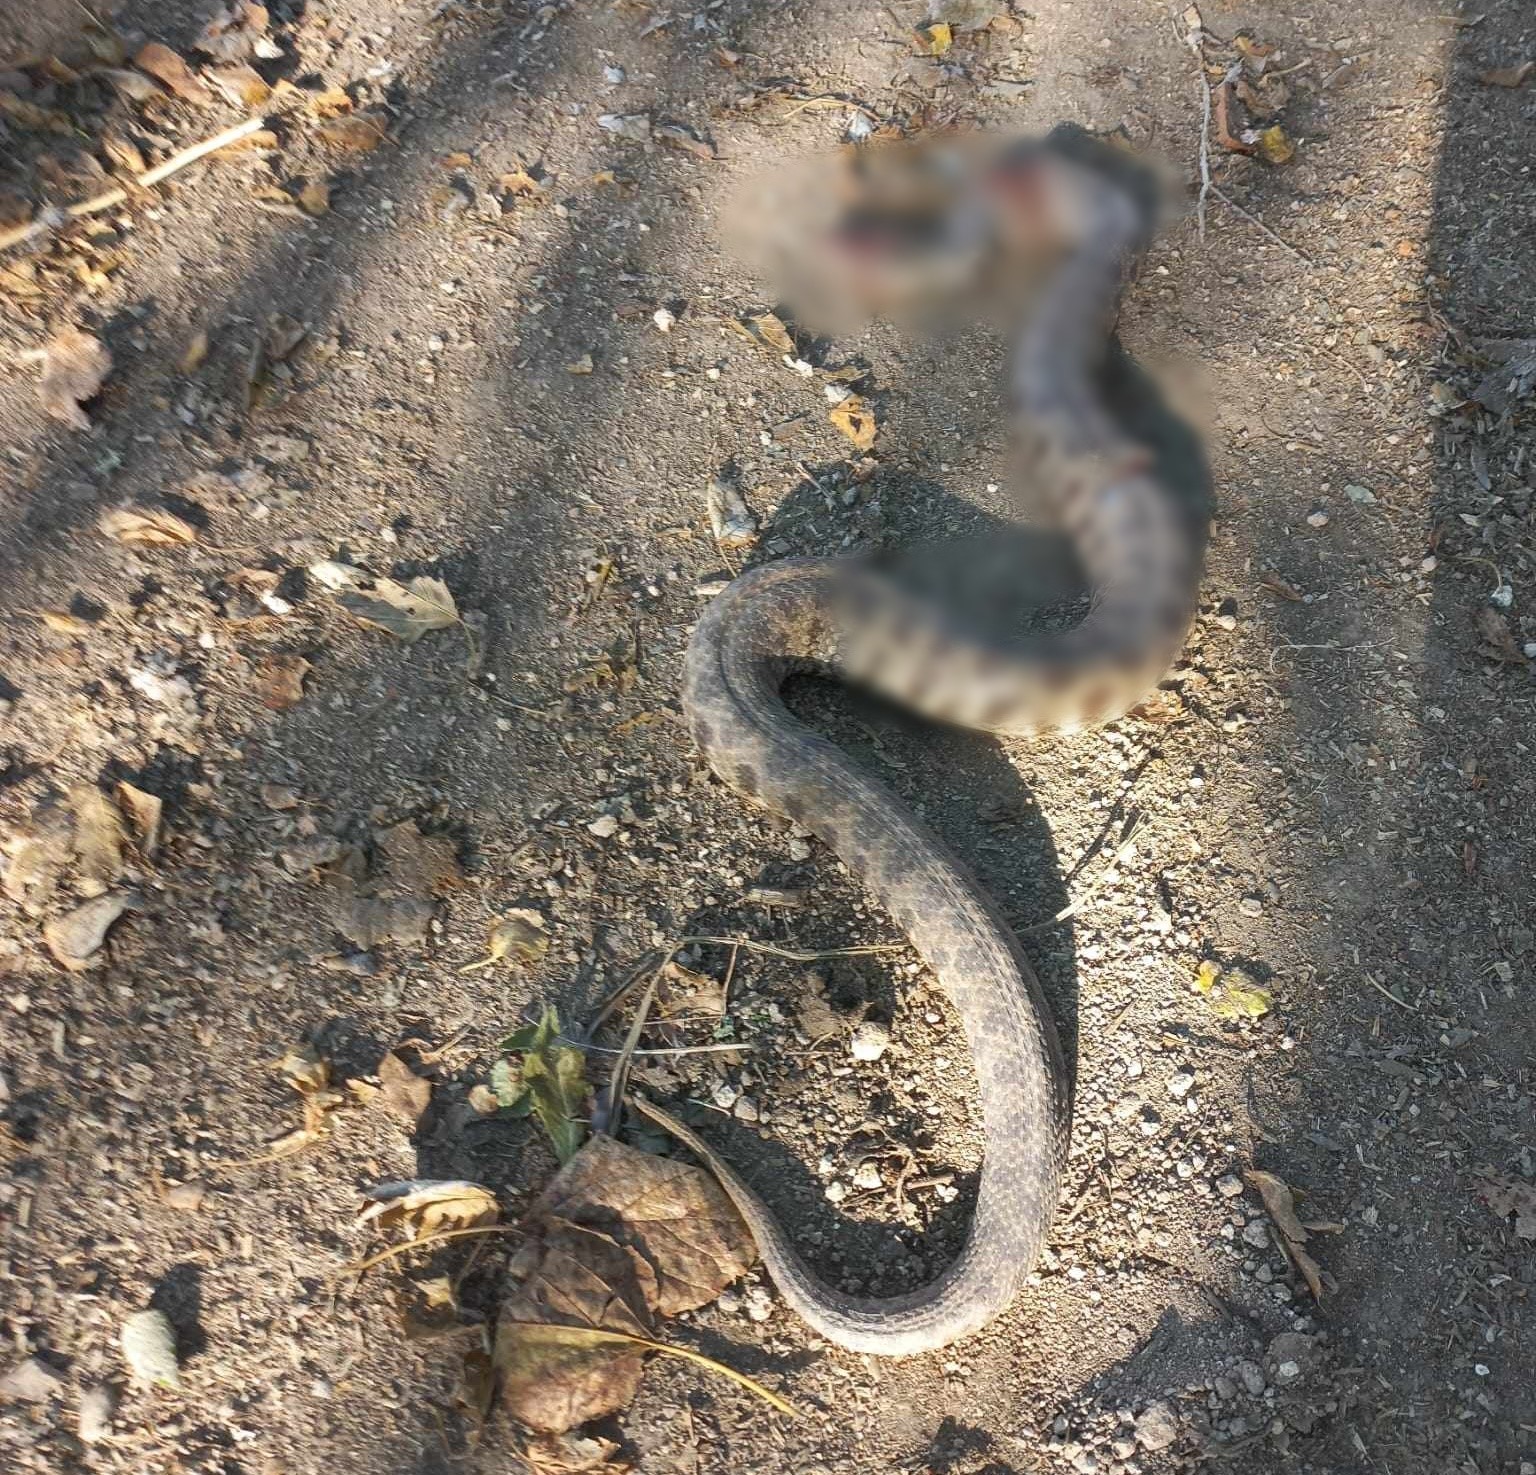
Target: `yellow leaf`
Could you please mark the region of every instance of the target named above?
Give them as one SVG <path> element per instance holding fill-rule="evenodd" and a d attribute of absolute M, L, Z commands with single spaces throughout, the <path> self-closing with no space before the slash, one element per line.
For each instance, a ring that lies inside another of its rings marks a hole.
<path fill-rule="evenodd" d="M 828 417 L 831 424 L 853 443 L 858 449 L 866 451 L 872 448 L 878 429 L 873 409 L 862 396 L 850 395 L 832 408 Z"/>
<path fill-rule="evenodd" d="M 542 916 L 530 909 L 519 908 L 509 912 L 492 927 L 488 936 L 488 954 L 486 958 L 459 969 L 461 973 L 488 967 L 509 957 L 520 963 L 534 963 L 542 959 L 549 947 L 549 938 Z"/>
<path fill-rule="evenodd" d="M 1295 145 L 1280 125 L 1276 124 L 1262 130 L 1259 135 L 1257 145 L 1258 152 L 1265 162 L 1274 165 L 1280 165 L 1290 162 L 1294 157 L 1296 152 Z"/>
<path fill-rule="evenodd" d="M 953 45 L 953 28 L 947 23 L 939 22 L 917 30 L 916 34 L 925 51 L 931 56 L 942 57 Z"/>

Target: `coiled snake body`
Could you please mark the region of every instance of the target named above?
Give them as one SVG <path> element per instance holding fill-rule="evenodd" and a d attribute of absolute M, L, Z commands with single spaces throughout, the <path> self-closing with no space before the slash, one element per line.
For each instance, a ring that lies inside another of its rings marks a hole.
<path fill-rule="evenodd" d="M 809 669 L 860 682 L 932 718 L 1007 735 L 1066 730 L 1119 716 L 1157 681 L 1181 645 L 1193 608 L 1203 541 L 1191 536 L 1189 515 L 1103 403 L 1096 381 L 1124 276 L 1139 254 L 1148 224 L 1139 202 L 1109 175 L 1046 145 L 992 157 L 968 199 L 969 229 L 997 247 L 1009 230 L 1049 226 L 1060 252 L 1017 342 L 1013 374 L 1018 429 L 1035 455 L 1045 507 L 1074 542 L 1092 594 L 1088 613 L 1076 627 L 1020 645 L 983 640 L 857 559 L 794 559 L 764 565 L 736 579 L 705 611 L 687 651 L 684 702 L 693 736 L 715 773 L 742 794 L 813 831 L 905 930 L 962 1019 L 980 1089 L 985 1148 L 975 1213 L 962 1253 L 936 1280 L 908 1294 L 882 1299 L 851 1298 L 822 1283 L 804 1264 L 786 1231 L 742 1179 L 698 1136 L 655 1105 L 638 1105 L 706 1161 L 746 1220 L 784 1300 L 826 1339 L 852 1350 L 897 1356 L 940 1347 L 981 1327 L 1007 1306 L 1044 1245 L 1057 1207 L 1070 1124 L 1070 1075 L 1031 967 L 998 908 L 957 857 L 889 791 L 835 746 L 790 715 L 779 693 L 787 674 Z"/>

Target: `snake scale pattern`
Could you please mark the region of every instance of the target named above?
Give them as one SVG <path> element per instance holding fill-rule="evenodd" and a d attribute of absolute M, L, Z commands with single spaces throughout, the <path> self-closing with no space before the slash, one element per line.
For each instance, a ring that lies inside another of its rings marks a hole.
<path fill-rule="evenodd" d="M 698 1135 L 654 1103 L 636 1105 L 704 1160 L 745 1218 L 782 1297 L 823 1338 L 853 1351 L 898 1356 L 939 1348 L 980 1328 L 1006 1309 L 1046 1242 L 1058 1204 L 1070 1128 L 1070 1077 L 1056 1031 L 1028 961 L 1003 916 L 963 863 L 888 789 L 789 712 L 779 692 L 788 674 L 808 670 L 864 685 L 932 719 L 1009 736 L 1073 730 L 1122 715 L 1160 679 L 1183 643 L 1196 600 L 1204 538 L 1192 534 L 1189 512 L 1107 406 L 1098 382 L 1123 283 L 1144 249 L 1150 226 L 1145 202 L 1079 148 L 1061 148 L 1053 137 L 964 158 L 948 215 L 976 260 L 1007 267 L 1017 238 L 1053 243 L 1045 280 L 1018 334 L 1012 367 L 1016 429 L 1036 468 L 1034 498 L 1076 547 L 1091 595 L 1086 616 L 1070 629 L 1008 644 L 985 639 L 859 558 L 787 559 L 747 571 L 712 601 L 693 634 L 686 661 L 684 703 L 693 738 L 716 774 L 739 793 L 817 834 L 906 933 L 961 1017 L 979 1084 L 985 1147 L 975 1212 L 962 1253 L 937 1279 L 906 1295 L 872 1299 L 847 1296 L 819 1280 L 798 1254 L 789 1234 L 741 1177 Z"/>

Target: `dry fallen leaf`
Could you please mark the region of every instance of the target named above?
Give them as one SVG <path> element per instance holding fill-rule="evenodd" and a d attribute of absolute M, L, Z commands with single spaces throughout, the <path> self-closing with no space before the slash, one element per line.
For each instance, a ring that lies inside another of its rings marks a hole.
<path fill-rule="evenodd" d="M 1490 1209 L 1501 1217 L 1514 1216 L 1514 1231 L 1517 1237 L 1527 1240 L 1536 1240 L 1536 1184 L 1509 1178 L 1486 1178 L 1479 1184 L 1478 1192 Z"/>
<path fill-rule="evenodd" d="M 39 610 L 36 616 L 49 629 L 59 634 L 74 636 L 88 635 L 93 629 L 92 623 L 67 611 Z"/>
<path fill-rule="evenodd" d="M 356 152 L 369 152 L 385 139 L 388 122 L 387 116 L 379 110 L 369 110 L 359 113 L 339 115 L 323 121 L 316 126 L 315 133 L 322 143 L 334 148 Z"/>
<path fill-rule="evenodd" d="M 349 588 L 339 591 L 336 596 L 339 603 L 356 617 L 385 630 L 407 644 L 413 644 L 425 633 L 461 623 L 452 594 L 441 580 L 419 575 L 405 584 L 386 578 L 375 578 L 366 589 Z"/>
<path fill-rule="evenodd" d="M 285 710 L 300 702 L 304 695 L 303 677 L 313 668 L 307 659 L 293 654 L 274 654 L 265 658 L 256 668 L 256 689 L 264 707 L 273 710 Z"/>
<path fill-rule="evenodd" d="M 407 820 L 376 834 L 375 839 L 383 857 L 389 885 L 402 892 L 422 897 L 457 888 L 462 882 L 462 871 L 458 861 L 457 848 L 450 836 L 439 833 L 424 835 L 414 820 Z"/>
<path fill-rule="evenodd" d="M 262 5 L 237 1 L 218 11 L 208 22 L 193 44 L 193 49 L 223 63 L 243 62 L 254 54 L 263 59 L 274 59 L 282 53 L 265 35 L 269 22 L 268 8 Z"/>
<path fill-rule="evenodd" d="M 95 965 L 100 950 L 111 927 L 126 912 L 143 908 L 143 896 L 131 890 L 118 890 L 96 897 L 44 925 L 43 940 L 54 959 L 69 971 L 83 971 Z"/>
<path fill-rule="evenodd" d="M 209 81 L 232 100 L 250 110 L 261 109 L 272 96 L 272 88 L 251 66 L 243 64 L 234 64 L 213 68 L 206 73 Z"/>
<path fill-rule="evenodd" d="M 8 859 L 4 876 L 4 894 L 32 918 L 42 915 L 57 888 L 61 875 L 71 856 L 73 843 L 73 816 L 56 795 L 43 798 L 33 810 L 24 827 L 11 833 L 4 844 Z"/>
<path fill-rule="evenodd" d="M 1276 1229 L 1280 1248 L 1305 1280 L 1315 1302 L 1323 1299 L 1322 1272 L 1314 1259 L 1302 1247 L 1309 1238 L 1309 1231 L 1296 1216 L 1292 1189 L 1275 1175 L 1261 1170 L 1247 1170 L 1244 1175 L 1247 1182 L 1259 1191 L 1267 1213 Z"/>
<path fill-rule="evenodd" d="M 149 42 L 133 57 L 133 65 L 159 82 L 178 98 L 200 107 L 209 106 L 213 101 L 213 94 L 196 76 L 183 58 L 172 49 L 158 42 Z"/>
<path fill-rule="evenodd" d="M 1478 632 L 1488 653 L 1509 664 L 1529 665 L 1530 662 L 1519 642 L 1515 639 L 1505 615 L 1488 605 L 1481 605 L 1476 612 L 1476 621 Z"/>
<path fill-rule="evenodd" d="M 318 118 L 327 119 L 343 116 L 352 112 L 354 105 L 353 100 L 344 88 L 336 86 L 309 95 L 308 102 L 311 110 Z"/>
<path fill-rule="evenodd" d="M 80 892 L 87 897 L 96 897 L 107 891 L 123 874 L 126 835 L 120 814 L 116 806 L 94 785 L 81 785 L 72 792 L 71 799 L 75 820 L 73 839 Z"/>
<path fill-rule="evenodd" d="M 655 124 L 652 131 L 655 138 L 700 158 L 713 161 L 718 155 L 714 144 L 701 136 L 685 125 L 669 122 Z"/>
<path fill-rule="evenodd" d="M 536 911 L 520 908 L 510 910 L 492 926 L 488 935 L 487 956 L 462 968 L 461 972 L 475 971 L 509 958 L 516 963 L 537 963 L 548 952 L 549 938 L 544 919 Z"/>
<path fill-rule="evenodd" d="M 112 367 L 112 357 L 104 344 L 95 335 L 70 327 L 57 334 L 42 351 L 43 371 L 38 390 L 46 412 L 77 429 L 88 430 L 92 424 L 80 406 L 98 394 Z"/>
<path fill-rule="evenodd" d="M 632 1465 L 620 1456 L 620 1445 L 613 1440 L 590 1436 L 566 1433 L 559 1435 L 548 1435 L 532 1440 L 521 1449 L 521 1456 L 530 1468 L 531 1475 L 591 1475 L 594 1471 L 606 1475 L 629 1475 Z"/>
<path fill-rule="evenodd" d="M 366 1205 L 355 1221 L 358 1225 L 373 1223 L 380 1228 L 402 1227 L 408 1230 L 413 1240 L 422 1240 L 440 1232 L 495 1225 L 500 1219 L 500 1208 L 493 1194 L 479 1184 L 462 1180 L 435 1180 L 417 1179 L 377 1184 L 366 1192 Z"/>
<path fill-rule="evenodd" d="M 792 337 L 782 319 L 772 311 L 748 316 L 737 323 L 738 330 L 748 337 L 760 342 L 778 354 L 793 356 L 795 352 L 795 345 Z"/>
<path fill-rule="evenodd" d="M 299 207 L 310 216 L 317 217 L 325 213 L 330 207 L 331 187 L 326 180 L 311 180 L 300 189 L 296 197 Z"/>
<path fill-rule="evenodd" d="M 727 549 L 739 549 L 756 541 L 758 530 L 757 520 L 735 483 L 724 475 L 711 479 L 706 496 L 707 510 L 713 534 L 720 547 Z"/>
<path fill-rule="evenodd" d="M 105 534 L 125 543 L 159 547 L 182 546 L 195 543 L 198 529 L 184 519 L 168 511 L 142 507 L 108 509 L 98 518 L 98 528 Z"/>
<path fill-rule="evenodd" d="M 389 1051 L 382 1057 L 377 1071 L 385 1105 L 414 1128 L 431 1103 L 432 1086 L 429 1080 L 414 1073 L 400 1056 L 393 1051 Z"/>
<path fill-rule="evenodd" d="M 1521 87 L 1536 71 L 1536 60 L 1527 60 L 1517 65 L 1492 69 L 1480 74 L 1478 80 L 1486 85 L 1512 89 Z"/>
<path fill-rule="evenodd" d="M 651 1309 L 669 1317 L 707 1304 L 750 1269 L 757 1257 L 750 1231 L 715 1180 L 699 1168 L 631 1148 L 606 1135 L 594 1136 L 546 1187 L 530 1214 L 535 1219 L 557 1220 L 599 1229 L 634 1251 L 654 1269 L 654 1288 L 648 1297 Z"/>
<path fill-rule="evenodd" d="M 461 1317 L 461 1309 L 452 1280 L 445 1275 L 421 1281 L 407 1281 L 396 1294 L 396 1304 L 400 1314 L 403 1331 L 408 1340 L 416 1341 L 430 1339 L 458 1329 L 465 1325 Z"/>
<path fill-rule="evenodd" d="M 878 429 L 873 409 L 865 399 L 858 395 L 850 394 L 831 408 L 828 417 L 832 425 L 862 451 L 872 449 Z"/>
<path fill-rule="evenodd" d="M 142 790 L 125 781 L 119 781 L 115 789 L 119 805 L 129 819 L 132 827 L 134 842 L 140 856 L 146 861 L 152 860 L 158 848 L 163 807 L 163 801 L 157 796 Z"/>
<path fill-rule="evenodd" d="M 435 911 L 431 901 L 414 897 L 372 897 L 357 893 L 354 887 L 343 885 L 338 887 L 332 918 L 339 931 L 361 949 L 370 949 L 386 941 L 408 945 L 423 942 L 427 938 Z"/>

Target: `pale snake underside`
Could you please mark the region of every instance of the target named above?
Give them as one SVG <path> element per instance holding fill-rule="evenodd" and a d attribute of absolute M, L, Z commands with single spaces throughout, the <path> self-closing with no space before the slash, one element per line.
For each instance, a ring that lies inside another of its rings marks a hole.
<path fill-rule="evenodd" d="M 1069 730 L 1118 718 L 1156 684 L 1180 649 L 1195 605 L 1205 529 L 1103 399 L 1099 377 L 1124 281 L 1141 254 L 1149 229 L 1145 200 L 1075 136 L 1064 147 L 1053 138 L 1042 143 L 986 147 L 959 154 L 942 184 L 948 217 L 935 250 L 965 256 L 965 273 L 1007 270 L 1025 243 L 1052 245 L 1051 263 L 1016 339 L 1012 377 L 1016 428 L 1035 466 L 1033 500 L 1073 544 L 1091 596 L 1085 616 L 1072 628 L 1007 644 L 982 636 L 860 558 L 790 559 L 761 565 L 736 579 L 705 610 L 686 657 L 684 703 L 693 738 L 715 773 L 739 793 L 816 833 L 904 931 L 961 1018 L 979 1086 L 985 1152 L 972 1222 L 961 1253 L 938 1278 L 905 1295 L 855 1298 L 826 1285 L 806 1266 L 786 1229 L 717 1151 L 668 1113 L 643 1099 L 636 1105 L 706 1161 L 752 1230 L 767 1268 L 787 1303 L 826 1340 L 856 1351 L 898 1356 L 938 1348 L 980 1328 L 1005 1309 L 1036 1262 L 1056 1215 L 1070 1130 L 1070 1079 L 1055 1026 L 1015 933 L 968 869 L 889 789 L 788 711 L 780 692 L 787 675 L 808 670 L 864 685 L 932 719 L 1009 736 Z"/>

